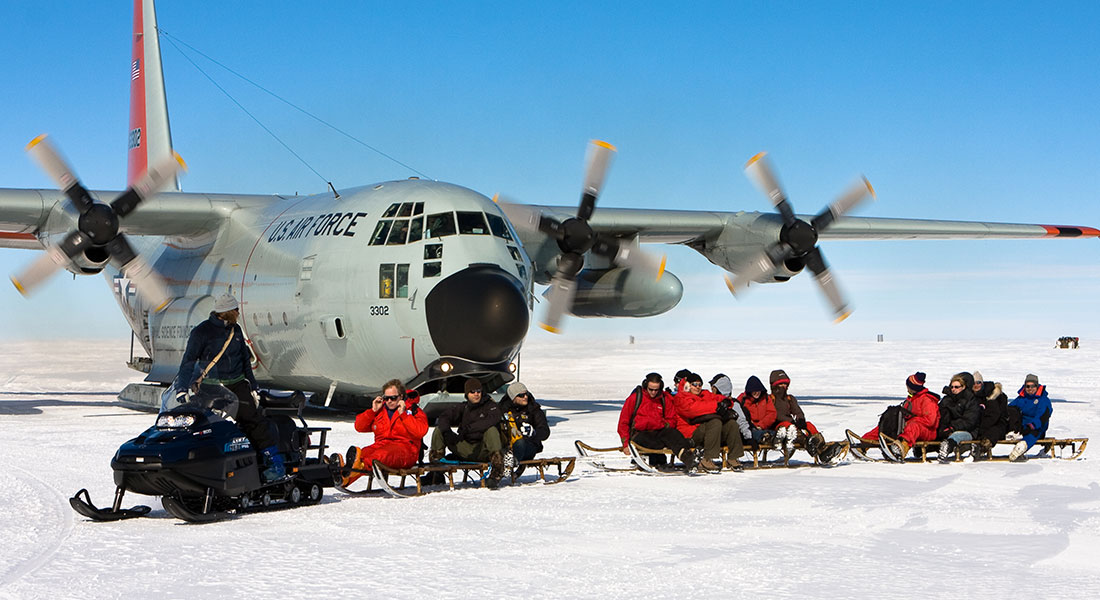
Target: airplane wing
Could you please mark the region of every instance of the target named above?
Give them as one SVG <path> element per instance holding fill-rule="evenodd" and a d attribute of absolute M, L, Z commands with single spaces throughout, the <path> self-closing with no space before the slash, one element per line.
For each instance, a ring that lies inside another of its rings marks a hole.
<path fill-rule="evenodd" d="M 165 192 L 151 198 L 120 223 L 120 232 L 140 236 L 196 237 L 216 231 L 232 210 L 262 206 L 280 197 L 267 195 L 238 195 Z M 51 189 L 0 189 L 0 248 L 43 249 L 40 239 L 72 230 L 77 214 L 68 204 L 62 192 Z M 122 192 L 99 191 L 91 193 L 102 200 L 109 200 Z"/>

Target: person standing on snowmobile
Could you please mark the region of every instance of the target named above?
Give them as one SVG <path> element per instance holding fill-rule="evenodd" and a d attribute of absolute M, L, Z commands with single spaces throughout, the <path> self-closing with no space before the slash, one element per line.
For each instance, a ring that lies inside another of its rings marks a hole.
<path fill-rule="evenodd" d="M 208 319 L 194 327 L 190 333 L 176 380 L 181 389 L 188 390 L 193 394 L 201 393 L 201 386 L 221 385 L 233 392 L 239 403 L 235 419 L 238 425 L 255 447 L 261 450 L 266 468 L 262 474 L 265 480 L 271 481 L 283 478 L 285 474 L 284 458 L 277 448 L 278 438 L 274 424 L 263 416 L 254 394 L 259 388 L 251 367 L 251 353 L 245 341 L 242 329 L 237 323 L 240 314 L 238 300 L 231 293 L 218 296 Z"/>
<path fill-rule="evenodd" d="M 354 424 L 356 431 L 374 433 L 374 443 L 364 448 L 350 446 L 343 461 L 343 478 L 341 484 L 345 488 L 371 469 L 371 464 L 375 460 L 390 468 L 403 469 L 413 467 L 418 459 L 421 441 L 429 427 L 426 415 L 418 406 L 419 394 L 413 390 L 405 391 L 403 382 L 396 378 L 385 383 L 381 395 L 374 398 L 371 408 L 357 415 Z"/>

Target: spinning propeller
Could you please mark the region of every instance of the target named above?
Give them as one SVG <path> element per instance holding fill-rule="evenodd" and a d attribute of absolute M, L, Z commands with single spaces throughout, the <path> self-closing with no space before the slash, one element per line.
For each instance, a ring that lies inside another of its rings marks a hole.
<path fill-rule="evenodd" d="M 620 267 L 649 271 L 658 280 L 663 274 L 666 259 L 642 251 L 637 242 L 594 232 L 588 221 L 592 215 L 608 169 L 616 149 L 606 142 L 594 140 L 589 143 L 581 200 L 576 216 L 560 221 L 543 213 L 536 208 L 510 204 L 510 212 L 524 212 L 524 218 L 512 221 L 517 228 L 530 232 L 537 231 L 555 240 L 561 250 L 556 270 L 547 293 L 548 307 L 540 327 L 553 333 L 560 333 L 560 324 L 563 314 L 571 309 L 576 291 L 576 277 L 584 265 L 584 256 L 589 253 L 605 257 Z"/>
<path fill-rule="evenodd" d="M 76 228 L 56 245 L 47 247 L 45 254 L 33 262 L 19 275 L 10 278 L 21 294 L 27 295 L 81 253 L 93 248 L 102 249 L 123 275 L 131 280 L 139 293 L 158 311 L 166 307 L 170 300 L 166 284 L 153 267 L 136 253 L 124 234 L 119 233 L 119 220 L 126 217 L 143 201 L 156 193 L 186 166 L 181 157 L 176 153 L 153 165 L 126 190 L 109 204 L 98 202 L 93 198 L 43 133 L 27 145 L 26 150 L 58 185 L 80 213 Z"/>
<path fill-rule="evenodd" d="M 811 270 L 817 283 L 831 306 L 837 323 L 850 315 L 851 311 L 817 245 L 818 236 L 839 218 L 868 197 L 875 197 L 875 192 L 866 178 L 862 178 L 808 223 L 797 218 L 766 157 L 763 152 L 751 158 L 745 166 L 746 175 L 767 195 L 782 217 L 783 223 L 778 240 L 765 248 L 761 253 L 745 263 L 734 279 L 726 278 L 726 284 L 735 296 L 746 288 L 749 283 L 773 272 L 787 260 L 799 259 Z"/>

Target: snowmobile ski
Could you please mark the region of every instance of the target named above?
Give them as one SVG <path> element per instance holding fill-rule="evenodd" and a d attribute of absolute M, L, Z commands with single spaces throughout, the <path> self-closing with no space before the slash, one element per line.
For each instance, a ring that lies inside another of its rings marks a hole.
<path fill-rule="evenodd" d="M 91 501 L 89 492 L 85 489 L 80 489 L 70 500 L 70 505 L 78 513 L 92 520 L 100 522 L 106 522 L 122 520 L 146 516 L 151 510 L 150 506 L 139 505 L 126 509 L 102 509 L 95 506 Z M 119 500 L 122 495 L 117 493 Z"/>
<path fill-rule="evenodd" d="M 163 496 L 161 499 L 162 505 L 168 513 L 177 518 L 190 523 L 207 523 L 224 520 L 232 517 L 231 513 L 223 511 L 210 511 L 205 513 L 191 509 L 183 502 L 171 496 Z"/>

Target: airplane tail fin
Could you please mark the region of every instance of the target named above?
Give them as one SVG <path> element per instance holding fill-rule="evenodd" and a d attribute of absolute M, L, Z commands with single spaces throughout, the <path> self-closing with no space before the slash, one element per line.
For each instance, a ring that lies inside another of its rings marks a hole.
<path fill-rule="evenodd" d="M 154 0 L 134 0 L 130 108 L 130 122 L 129 126 L 127 184 L 132 184 L 144 174 L 148 166 L 173 155 L 155 10 Z M 179 179 L 175 176 L 168 189 L 180 191 Z"/>

